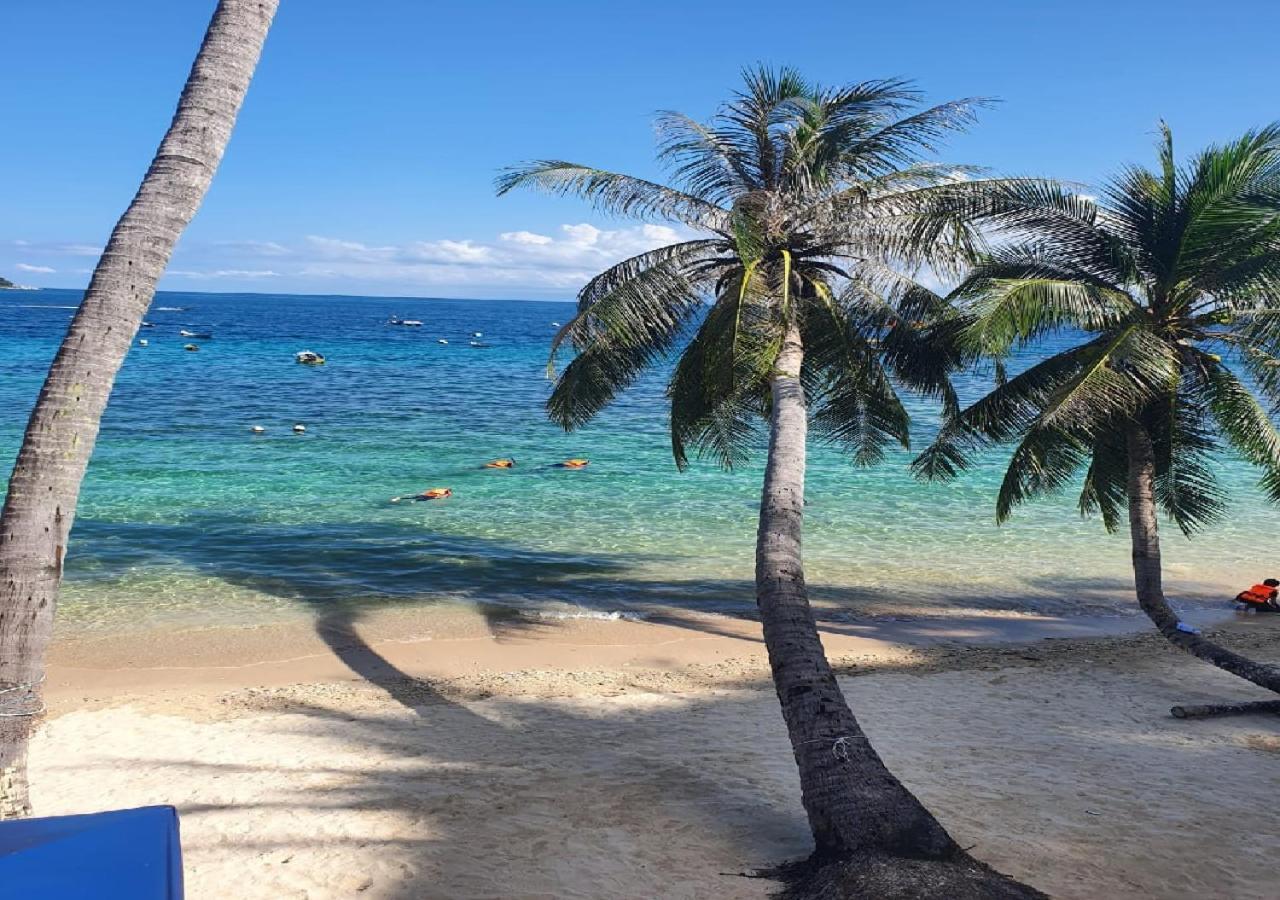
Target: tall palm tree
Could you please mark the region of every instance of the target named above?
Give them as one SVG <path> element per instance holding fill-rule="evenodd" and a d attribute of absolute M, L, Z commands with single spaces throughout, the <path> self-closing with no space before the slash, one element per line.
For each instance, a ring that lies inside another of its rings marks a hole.
<path fill-rule="evenodd" d="M 220 0 L 190 73 L 171 124 L 131 204 L 116 225 L 47 376 L 24 435 L 0 517 L 0 713 L 0 819 L 28 815 L 30 810 L 26 776 L 26 746 L 41 708 L 39 686 L 80 487 L 115 377 L 130 347 L 179 236 L 198 209 L 219 164 L 260 55 L 278 0 Z"/>
<path fill-rule="evenodd" d="M 988 395 L 945 422 L 936 441 L 914 464 L 923 477 L 950 478 L 964 468 L 971 452 L 992 443 L 1017 440 L 997 501 L 997 518 L 1003 522 L 1022 501 L 1062 488 L 1087 464 L 1078 505 L 1083 513 L 1098 513 L 1108 531 L 1119 527 L 1127 504 L 1138 603 L 1168 640 L 1197 657 L 1273 691 L 1280 691 L 1280 668 L 1256 663 L 1208 640 L 1181 623 L 1163 595 L 1157 506 L 1188 536 L 1221 515 L 1225 497 L 1215 475 L 1214 454 L 1227 447 L 1261 469 L 1263 491 L 1280 501 L 1280 437 L 1272 418 L 1280 409 L 1280 127 L 1279 123 L 1208 149 L 1178 167 L 1170 130 L 1163 125 L 1156 170 L 1130 166 L 1106 184 L 1099 201 L 1063 194 L 1050 197 L 1034 225 L 1021 230 L 974 268 L 954 292 L 958 307 L 950 322 L 963 351 L 1001 360 L 1014 345 L 1034 343 L 1052 334 L 1073 338 L 1072 346 L 1000 383 Z"/>
<path fill-rule="evenodd" d="M 1035 895 L 968 859 L 940 824 L 885 767 L 850 710 L 824 653 L 807 594 L 800 551 L 807 429 L 843 446 L 864 466 L 880 459 L 885 444 L 907 444 L 909 420 L 893 384 L 896 377 L 927 393 L 950 399 L 945 354 L 923 353 L 925 334 L 913 326 L 942 301 L 893 265 L 948 267 L 977 247 L 969 215 L 1008 187 L 1004 182 L 967 180 L 961 170 L 920 161 L 939 138 L 971 121 L 975 103 L 963 100 L 920 110 L 918 96 L 904 81 L 875 81 L 830 90 L 811 86 L 791 70 L 746 72 L 745 87 L 707 125 L 670 111 L 659 116 L 660 157 L 671 171 L 674 187 L 564 161 L 539 161 L 508 169 L 497 181 L 500 195 L 521 186 L 585 198 L 607 213 L 672 221 L 700 234 L 623 261 L 593 278 L 580 292 L 577 315 L 554 337 L 549 373 L 562 343 L 577 349 L 547 400 L 550 416 L 568 430 L 584 425 L 645 369 L 680 349 L 668 387 L 672 449 L 678 467 L 686 467 L 689 453 L 708 454 L 729 468 L 742 462 L 767 421 L 768 449 L 756 548 L 756 591 L 773 678 L 801 779 L 802 796 L 819 860 L 874 856 L 952 861 L 991 890 Z"/>

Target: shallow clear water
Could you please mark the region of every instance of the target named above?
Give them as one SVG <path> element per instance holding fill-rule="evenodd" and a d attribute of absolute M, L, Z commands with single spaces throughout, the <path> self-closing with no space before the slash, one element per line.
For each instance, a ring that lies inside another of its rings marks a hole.
<path fill-rule="evenodd" d="M 594 425 L 568 436 L 543 417 L 545 357 L 554 325 L 572 315 L 569 303 L 161 293 L 142 332 L 120 375 L 85 484 L 68 564 L 61 622 L 71 629 L 258 622 L 328 604 L 490 603 L 549 609 L 748 608 L 760 463 L 728 474 L 705 462 L 680 475 L 671 463 L 660 374 L 639 384 Z M 866 609 L 901 600 L 925 606 L 942 600 L 1067 611 L 1107 608 L 1128 582 L 1128 542 L 1077 516 L 1072 496 L 1035 504 L 998 529 L 992 513 L 1002 454 L 994 454 L 963 481 L 941 486 L 914 482 L 900 452 L 875 469 L 855 469 L 831 449 L 815 448 L 810 461 L 806 545 L 809 576 L 819 599 Z M 1252 580 L 1271 549 L 1275 519 L 1253 488 L 1257 476 L 1236 461 L 1223 460 L 1223 475 L 1237 496 L 1233 519 L 1190 541 L 1166 531 L 1170 589 L 1188 599 L 1215 600 L 1223 585 Z M 0 466 L 9 471 L 33 400 L 79 295 L 71 291 L 0 292 Z M 391 505 L 388 497 L 437 485 L 454 489 L 448 501 Z M 179 328 L 213 333 L 197 353 L 184 352 Z M 298 349 L 322 351 L 329 363 L 315 368 L 294 364 Z M 482 471 L 483 461 L 510 454 L 520 463 L 514 471 Z M 582 472 L 550 468 L 570 455 L 591 457 Z M 425 321 L 421 329 L 384 325 L 392 313 Z M 915 404 L 921 438 L 928 436 L 930 410 Z"/>

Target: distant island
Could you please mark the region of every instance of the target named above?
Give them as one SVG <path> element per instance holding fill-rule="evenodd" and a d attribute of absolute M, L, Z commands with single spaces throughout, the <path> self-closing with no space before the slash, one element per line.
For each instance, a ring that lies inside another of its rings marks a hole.
<path fill-rule="evenodd" d="M 12 289 L 18 287 L 14 283 L 3 277 L 0 277 L 0 289 Z"/>
<path fill-rule="evenodd" d="M 17 284 L 1 276 L 0 277 L 0 290 L 38 290 L 38 288 Z"/>

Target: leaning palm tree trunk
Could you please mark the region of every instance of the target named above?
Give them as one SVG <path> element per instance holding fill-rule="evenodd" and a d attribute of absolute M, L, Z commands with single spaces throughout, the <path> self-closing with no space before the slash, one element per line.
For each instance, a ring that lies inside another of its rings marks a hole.
<path fill-rule="evenodd" d="M 885 767 L 851 712 L 827 660 L 807 596 L 801 556 L 807 421 L 806 403 L 799 375 L 804 353 L 798 327 L 790 327 L 771 379 L 772 403 L 770 441 L 761 505 L 756 556 L 757 596 L 772 673 L 801 778 L 802 796 L 819 855 L 843 855 L 865 851 L 917 857 L 946 857 L 959 851 L 955 843 L 933 816 Z"/>
<path fill-rule="evenodd" d="M 30 809 L 26 778 L 26 744 L 41 710 L 39 689 L 67 547 L 81 484 L 113 384 L 179 236 L 196 212 L 220 163 L 279 0 L 220 0 L 181 96 L 175 116 L 132 203 L 116 225 L 42 388 L 23 440 L 0 517 L 0 803 L 0 818 L 27 815 Z"/>
<path fill-rule="evenodd" d="M 1180 630 L 1178 617 L 1166 600 L 1162 587 L 1161 557 L 1155 499 L 1155 457 L 1150 435 L 1140 423 L 1132 422 L 1127 429 L 1129 515 L 1136 591 L 1139 604 L 1164 637 L 1173 644 L 1198 658 L 1271 691 L 1280 692 L 1280 668 L 1255 662 L 1190 632 Z"/>

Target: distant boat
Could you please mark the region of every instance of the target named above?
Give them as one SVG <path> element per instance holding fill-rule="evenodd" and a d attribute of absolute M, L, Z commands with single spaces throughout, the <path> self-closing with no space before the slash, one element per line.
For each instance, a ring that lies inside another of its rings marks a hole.
<path fill-rule="evenodd" d="M 155 327 L 154 323 L 146 321 L 141 322 L 141 327 L 148 328 L 153 328 Z"/>
<path fill-rule="evenodd" d="M 309 365 L 323 365 L 326 361 L 325 357 L 321 354 L 308 350 L 303 350 L 295 353 L 295 361 L 300 364 Z"/>
<path fill-rule="evenodd" d="M 411 327 L 419 327 L 423 325 L 423 322 L 419 320 L 409 319 L 404 319 L 393 315 L 388 319 L 387 324 L 391 325 Z"/>
<path fill-rule="evenodd" d="M 189 307 L 172 307 L 163 306 L 154 308 L 157 311 L 186 311 L 190 309 Z"/>
<path fill-rule="evenodd" d="M 194 344 L 189 343 L 184 345 L 183 349 L 190 352 L 197 352 L 200 348 Z"/>
<path fill-rule="evenodd" d="M 437 340 L 437 344 L 447 345 L 448 341 L 442 338 Z"/>
<path fill-rule="evenodd" d="M 489 344 L 481 341 L 473 340 L 470 342 L 470 346 L 474 348 L 486 348 L 490 346 Z"/>
<path fill-rule="evenodd" d="M 213 336 L 211 332 L 197 332 L 184 329 L 180 329 L 179 334 L 181 336 L 190 338 L 211 339 Z"/>
<path fill-rule="evenodd" d="M 552 322 L 551 325 L 553 327 L 560 327 L 562 323 L 556 322 Z"/>

